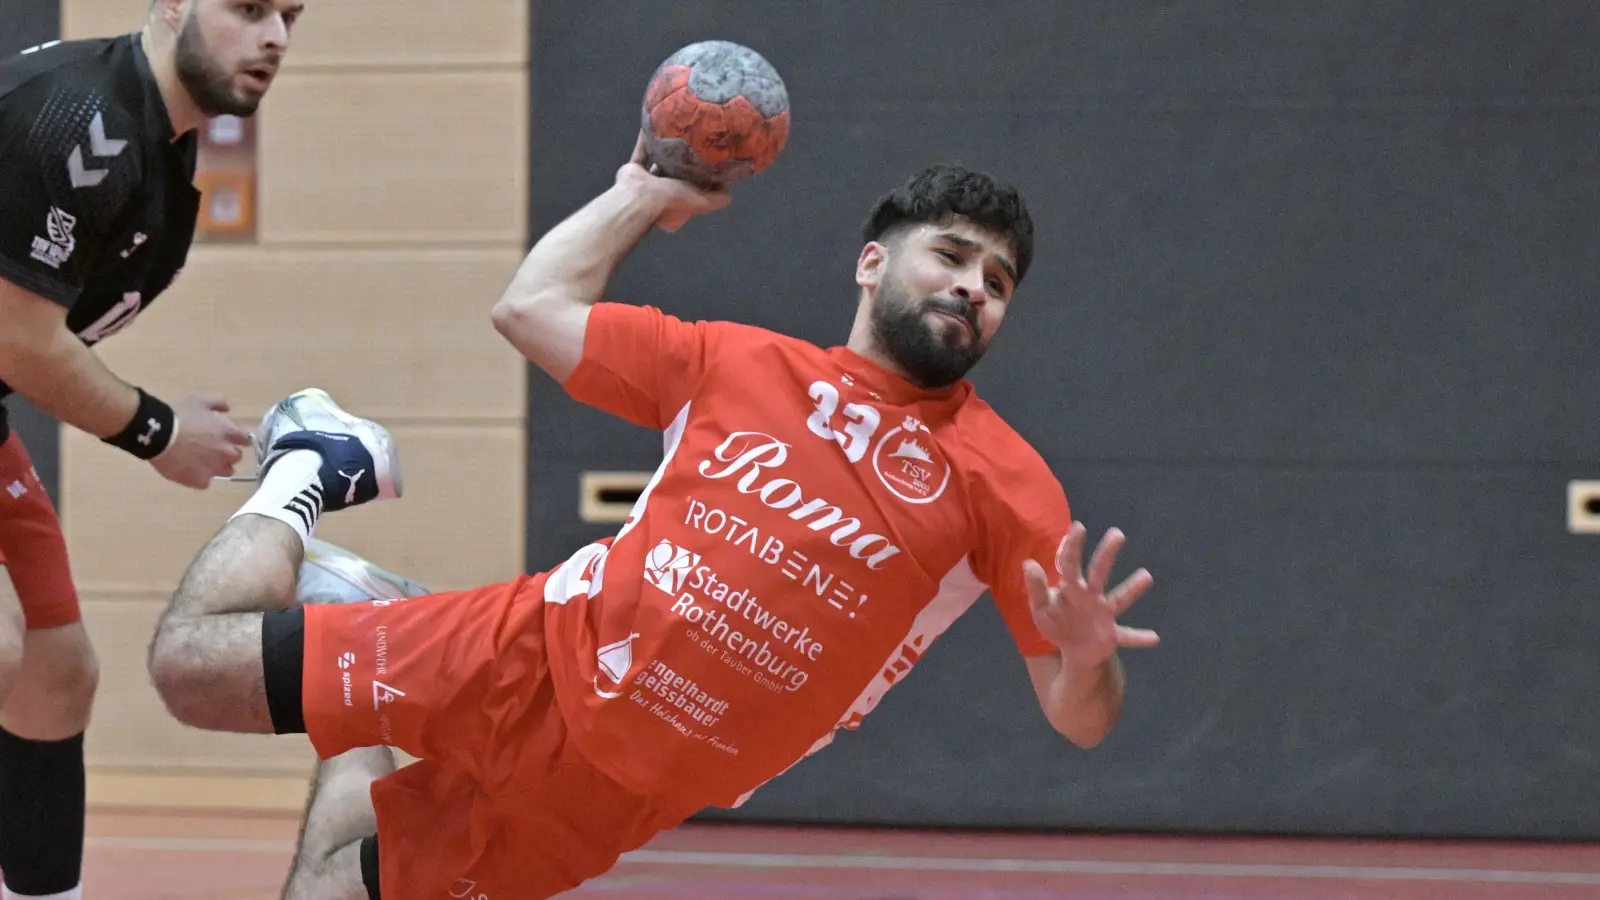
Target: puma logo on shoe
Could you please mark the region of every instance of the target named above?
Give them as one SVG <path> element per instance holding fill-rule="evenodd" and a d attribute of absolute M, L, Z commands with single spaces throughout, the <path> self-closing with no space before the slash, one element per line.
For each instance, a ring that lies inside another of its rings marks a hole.
<path fill-rule="evenodd" d="M 365 472 L 365 468 L 352 475 L 339 469 L 338 474 L 345 478 L 349 481 L 349 487 L 344 499 L 344 504 L 349 505 L 355 503 L 355 497 L 358 480 Z"/>

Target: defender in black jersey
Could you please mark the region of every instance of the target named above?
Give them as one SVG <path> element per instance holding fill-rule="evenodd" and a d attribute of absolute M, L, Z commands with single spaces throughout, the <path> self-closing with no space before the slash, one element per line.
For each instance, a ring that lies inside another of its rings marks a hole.
<path fill-rule="evenodd" d="M 234 470 L 249 436 L 229 419 L 223 398 L 198 394 L 167 403 L 112 374 L 89 348 L 126 327 L 167 288 L 184 265 L 194 233 L 200 196 L 193 185 L 197 128 L 212 116 L 254 114 L 289 47 L 291 29 L 303 5 L 297 0 L 154 0 L 142 31 L 118 37 L 46 44 L 0 61 L 0 399 L 16 392 L 57 418 L 143 460 L 170 481 L 200 490 Z M 0 550 L 19 603 L 0 595 L 0 860 L 5 896 L 77 898 L 83 846 L 84 776 L 82 739 L 95 691 L 97 662 L 82 624 L 59 521 L 20 441 L 11 435 L 0 405 Z"/>

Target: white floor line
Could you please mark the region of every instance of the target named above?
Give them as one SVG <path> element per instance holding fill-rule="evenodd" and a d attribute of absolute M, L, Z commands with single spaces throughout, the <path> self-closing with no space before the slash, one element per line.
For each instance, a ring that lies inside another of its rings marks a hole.
<path fill-rule="evenodd" d="M 622 861 L 646 864 L 689 865 L 764 868 L 830 868 L 924 871 L 1215 877 L 1224 878 L 1267 878 L 1402 881 L 1443 881 L 1564 885 L 1600 885 L 1600 873 L 1523 870 L 1431 868 L 1426 867 L 1199 863 L 1144 861 L 1009 859 L 803 854 L 735 853 L 642 850 L 625 855 Z"/>
<path fill-rule="evenodd" d="M 752 853 L 638 850 L 623 856 L 622 863 L 747 868 L 853 869 L 943 872 L 1205 877 L 1448 882 L 1600 886 L 1600 873 L 1523 870 L 1443 868 L 1433 867 L 1202 863 L 1188 862 L 916 857 L 873 855 Z M 291 840 L 261 839 L 96 836 L 85 841 L 90 849 L 178 852 L 291 854 L 295 848 Z"/>

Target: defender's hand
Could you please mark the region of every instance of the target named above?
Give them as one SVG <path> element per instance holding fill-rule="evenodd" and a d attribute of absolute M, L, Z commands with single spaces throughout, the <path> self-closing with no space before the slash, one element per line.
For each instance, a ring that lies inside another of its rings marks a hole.
<path fill-rule="evenodd" d="M 235 424 L 226 414 L 230 408 L 226 400 L 217 395 L 189 395 L 173 405 L 178 432 L 163 454 L 151 461 L 152 466 L 167 480 L 202 491 L 210 486 L 213 478 L 232 476 L 235 466 L 242 458 L 242 447 L 249 443 L 249 435 Z"/>

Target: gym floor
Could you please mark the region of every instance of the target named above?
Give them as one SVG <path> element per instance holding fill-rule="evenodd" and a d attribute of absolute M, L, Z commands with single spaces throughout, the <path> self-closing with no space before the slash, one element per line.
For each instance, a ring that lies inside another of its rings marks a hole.
<path fill-rule="evenodd" d="M 688 825 L 627 856 L 612 873 L 567 896 L 790 900 L 1180 900 L 1489 900 L 1562 900 L 1600 897 L 1600 844 L 1559 844 L 965 834 L 710 825 Z M 146 814 L 97 811 L 90 815 L 84 896 L 102 900 L 277 900 L 292 850 L 298 821 L 290 815 Z"/>

